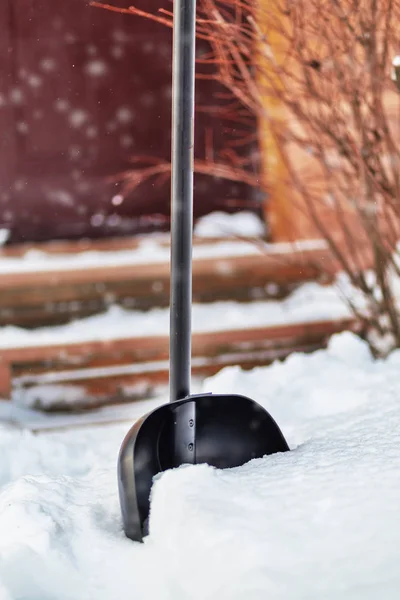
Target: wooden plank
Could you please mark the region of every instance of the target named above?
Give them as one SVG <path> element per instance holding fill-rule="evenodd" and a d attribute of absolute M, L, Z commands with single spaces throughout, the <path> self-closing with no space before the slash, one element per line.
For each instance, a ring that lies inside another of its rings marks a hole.
<path fill-rule="evenodd" d="M 31 251 L 43 253 L 50 256 L 66 254 L 80 254 L 86 252 L 112 252 L 124 250 L 137 250 L 144 242 L 148 243 L 149 239 L 154 239 L 158 245 L 165 248 L 169 248 L 169 233 L 161 234 L 154 234 L 153 238 L 148 235 L 142 235 L 122 237 L 108 237 L 105 239 L 95 239 L 85 238 L 74 240 L 56 240 L 47 242 L 27 243 L 14 244 L 0 247 L 0 257 L 23 257 Z M 245 241 L 259 243 L 259 240 L 251 238 L 246 239 L 231 237 L 233 238 L 209 237 L 199 237 L 195 235 L 193 241 L 194 246 L 212 245 L 228 241 Z"/>
<path fill-rule="evenodd" d="M 0 325 L 11 324 L 25 326 L 62 323 L 74 318 L 90 315 L 105 309 L 110 303 L 117 302 L 128 307 L 143 310 L 151 308 L 168 306 L 170 278 L 168 263 L 160 262 L 152 264 L 120 265 L 114 267 L 104 266 L 58 271 L 0 274 Z M 320 277 L 320 264 L 324 264 L 324 272 L 335 272 L 335 264 L 327 249 L 289 254 L 256 252 L 250 255 L 196 259 L 193 265 L 193 302 L 206 302 L 222 300 L 247 301 L 255 298 L 262 299 L 285 297 L 297 284 L 305 281 L 316 280 Z"/>
<path fill-rule="evenodd" d="M 169 340 L 167 335 L 141 338 L 115 339 L 106 342 L 96 341 L 61 345 L 13 348 L 3 351 L 1 358 L 3 367 L 0 371 L 0 395 L 10 398 L 12 381 L 21 387 L 66 383 L 83 385 L 87 395 L 86 401 L 92 406 L 95 398 L 111 399 L 124 396 L 123 387 L 129 386 L 144 389 L 148 396 L 148 389 L 167 380 L 168 368 Z M 223 366 L 237 364 L 250 367 L 270 362 L 286 356 L 294 350 L 304 351 L 322 347 L 332 334 L 347 329 L 356 329 L 357 325 L 353 319 L 336 320 L 214 332 L 200 332 L 193 335 L 193 374 L 213 374 Z"/>
<path fill-rule="evenodd" d="M 17 379 L 14 380 L 14 389 L 29 391 L 30 397 L 36 396 L 35 408 L 48 412 L 61 412 L 80 411 L 130 402 L 153 397 L 162 392 L 167 393 L 169 373 L 168 367 L 163 363 L 154 363 L 153 369 L 149 371 L 128 373 L 122 369 L 115 371 L 112 376 L 105 373 L 101 379 L 94 374 L 76 372 L 71 379 L 69 374 L 65 377 L 52 377 L 53 373 L 49 372 L 46 377 L 38 378 L 30 384 L 24 383 Z M 286 358 L 291 352 L 311 352 L 321 347 L 320 343 L 308 344 L 293 346 L 266 351 L 261 351 L 249 353 L 236 353 L 219 357 L 219 360 L 202 357 L 193 360 L 192 373 L 194 377 L 208 377 L 214 375 L 222 368 L 228 366 L 240 365 L 243 369 L 248 369 L 269 364 L 273 361 Z M 62 385 L 74 386 L 81 390 L 82 399 L 69 404 L 62 396 Z M 54 390 L 53 385 L 59 385 L 60 400 L 53 399 L 49 404 L 46 389 Z"/>
<path fill-rule="evenodd" d="M 29 287 L 38 294 L 42 286 L 57 288 L 60 285 L 69 285 L 109 283 L 134 280 L 139 281 L 153 281 L 169 279 L 169 264 L 164 262 L 149 263 L 80 268 L 65 270 L 48 270 L 47 271 L 0 273 L 0 287 L 1 293 L 12 295 L 16 290 L 25 290 Z M 329 251 L 320 251 L 307 255 L 295 256 L 284 254 L 273 255 L 258 253 L 239 256 L 217 256 L 205 259 L 194 260 L 193 267 L 193 275 L 199 279 L 217 274 L 221 278 L 226 280 L 243 275 L 252 278 L 257 282 L 260 278 L 268 278 L 277 282 L 285 282 L 293 280 L 298 281 L 304 278 L 315 278 L 318 274 L 318 269 L 309 263 L 314 261 L 329 260 Z"/>
<path fill-rule="evenodd" d="M 23 365 L 30 369 L 35 364 L 58 364 L 63 365 L 86 364 L 103 356 L 109 357 L 113 355 L 126 357 L 130 360 L 140 358 L 145 361 L 154 360 L 162 360 L 168 357 L 169 343 L 169 336 L 148 336 L 144 337 L 131 337 L 98 341 L 77 342 L 66 344 L 43 345 L 8 348 L 1 350 L 1 360 L 6 363 Z M 221 354 L 225 349 L 239 348 L 248 343 L 253 345 L 257 343 L 266 348 L 269 343 L 284 339 L 331 335 L 336 332 L 355 327 L 355 321 L 351 318 L 337 320 L 315 321 L 299 323 L 217 331 L 206 331 L 194 333 L 192 339 L 192 351 L 194 356 L 213 356 Z"/>

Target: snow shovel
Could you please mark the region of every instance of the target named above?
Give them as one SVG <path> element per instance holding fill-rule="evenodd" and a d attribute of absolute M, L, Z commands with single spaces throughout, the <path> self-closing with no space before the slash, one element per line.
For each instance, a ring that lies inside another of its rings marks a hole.
<path fill-rule="evenodd" d="M 210 394 L 190 395 L 191 357 L 192 250 L 194 106 L 196 0 L 174 0 L 172 156 L 170 340 L 170 402 L 149 413 L 134 424 L 123 441 L 118 460 L 118 484 L 124 531 L 128 538 L 140 542 L 148 532 L 149 500 L 153 479 L 159 473 L 186 463 L 193 464 L 206 463 L 221 469 L 239 466 L 255 458 L 290 450 L 277 424 L 267 411 L 250 398 L 231 394 Z"/>

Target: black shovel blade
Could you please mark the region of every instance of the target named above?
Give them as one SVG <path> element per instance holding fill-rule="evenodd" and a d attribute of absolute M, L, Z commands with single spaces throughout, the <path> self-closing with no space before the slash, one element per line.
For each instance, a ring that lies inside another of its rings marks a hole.
<path fill-rule="evenodd" d="M 149 512 L 149 498 L 154 476 L 161 472 L 185 463 L 195 464 L 204 463 L 220 468 L 229 468 L 242 465 L 252 459 L 275 453 L 288 451 L 289 447 L 279 427 L 267 411 L 250 398 L 238 395 L 221 395 L 204 394 L 190 396 L 185 399 L 163 405 L 146 415 L 133 426 L 126 436 L 121 447 L 118 465 L 119 492 L 124 529 L 128 538 L 140 542 L 147 533 L 147 524 Z"/>

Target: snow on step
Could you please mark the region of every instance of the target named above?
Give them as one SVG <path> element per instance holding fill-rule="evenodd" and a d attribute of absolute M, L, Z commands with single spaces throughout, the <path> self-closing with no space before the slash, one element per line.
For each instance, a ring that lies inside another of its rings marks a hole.
<path fill-rule="evenodd" d="M 69 271 L 92 268 L 120 267 L 132 265 L 163 263 L 168 263 L 170 258 L 170 248 L 165 242 L 167 238 L 160 236 L 150 236 L 141 240 L 136 248 L 119 250 L 97 251 L 91 250 L 73 253 L 47 253 L 41 250 L 31 249 L 21 256 L 17 257 L 4 255 L 0 256 L 0 275 L 36 272 L 48 272 Z M 260 255 L 260 251 L 253 241 L 234 241 L 229 239 L 216 242 L 204 243 L 198 245 L 194 244 L 193 251 L 193 260 L 201 259 L 224 258 L 242 256 Z M 302 252 L 326 249 L 326 244 L 321 239 L 291 243 L 264 244 L 263 251 L 270 255 L 279 254 L 290 254 L 295 251 Z"/>
<path fill-rule="evenodd" d="M 309 283 L 302 286 L 287 298 L 281 301 L 262 301 L 249 303 L 219 302 L 208 304 L 194 304 L 193 309 L 193 332 L 213 332 L 231 329 L 245 329 L 256 327 L 345 318 L 350 316 L 347 306 L 333 286 L 321 286 L 315 283 Z M 113 306 L 105 313 L 75 321 L 66 325 L 27 330 L 12 326 L 0 327 L 0 349 L 24 346 L 37 346 L 101 340 L 132 337 L 168 335 L 169 327 L 169 309 L 154 309 L 147 312 L 130 311 L 118 306 Z"/>
<path fill-rule="evenodd" d="M 114 426 L 36 436 L 2 427 L 0 438 L 2 461 L 0 472 L 0 597 L 5 599 L 110 600 L 135 597 L 144 600 L 300 600 L 316 598 L 327 600 L 397 600 L 400 583 L 399 561 L 400 531 L 398 512 L 400 501 L 400 350 L 385 361 L 373 361 L 364 343 L 348 332 L 334 337 L 326 351 L 292 356 L 283 363 L 247 373 L 230 367 L 205 384 L 204 390 L 244 392 L 262 403 L 275 417 L 290 442 L 292 452 L 256 460 L 236 469 L 221 471 L 203 465 L 182 467 L 159 476 L 153 488 L 149 536 L 142 546 L 126 539 L 122 533 L 115 467 L 118 450 L 128 426 Z"/>

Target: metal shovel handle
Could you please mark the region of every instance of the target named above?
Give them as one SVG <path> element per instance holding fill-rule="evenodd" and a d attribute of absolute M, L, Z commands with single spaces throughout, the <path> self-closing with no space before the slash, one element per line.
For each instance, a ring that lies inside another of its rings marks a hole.
<path fill-rule="evenodd" d="M 190 392 L 191 366 L 191 316 L 192 294 L 192 239 L 193 217 L 193 157 L 194 135 L 195 50 L 196 0 L 174 0 L 173 53 L 172 118 L 172 171 L 171 194 L 171 282 L 170 305 L 170 400 L 174 401 L 188 396 Z"/>

